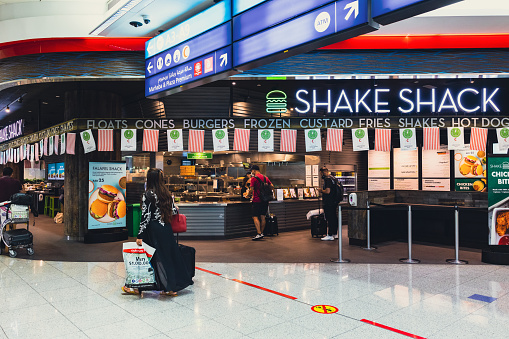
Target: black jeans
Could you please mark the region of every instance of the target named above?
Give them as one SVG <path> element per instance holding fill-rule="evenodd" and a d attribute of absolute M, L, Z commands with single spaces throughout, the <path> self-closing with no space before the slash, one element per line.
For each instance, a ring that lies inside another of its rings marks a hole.
<path fill-rule="evenodd" d="M 328 226 L 328 235 L 333 236 L 331 235 L 336 235 L 338 232 L 338 222 L 337 209 L 337 205 L 333 205 L 331 206 L 325 206 L 323 207 L 325 216 Z"/>

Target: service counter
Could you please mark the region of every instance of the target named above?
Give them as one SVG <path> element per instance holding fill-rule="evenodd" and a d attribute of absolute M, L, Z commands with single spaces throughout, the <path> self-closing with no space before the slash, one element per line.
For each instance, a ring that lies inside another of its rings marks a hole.
<path fill-rule="evenodd" d="M 181 213 L 187 216 L 187 232 L 178 236 L 183 239 L 187 238 L 198 239 L 225 239 L 242 237 L 255 235 L 256 233 L 251 213 L 251 202 L 197 203 L 183 203 L 177 204 Z M 310 221 L 306 219 L 306 214 L 310 210 L 319 208 L 320 201 L 316 199 L 295 200 L 274 201 L 269 203 L 270 212 L 276 215 L 278 220 L 279 232 L 283 232 L 310 228 Z"/>
<path fill-rule="evenodd" d="M 453 192 L 389 190 L 385 191 L 357 191 L 357 207 L 366 207 L 368 199 L 371 207 L 370 212 L 371 243 L 377 243 L 396 240 L 406 241 L 408 233 L 408 205 L 412 205 L 412 216 L 413 240 L 418 242 L 447 245 L 454 245 L 454 206 L 459 206 L 459 222 L 460 246 L 476 248 L 482 248 L 487 245 L 489 232 L 488 225 L 488 194 L 479 192 Z M 349 210 L 348 234 L 351 245 L 362 245 L 366 244 L 367 214 L 366 210 Z"/>

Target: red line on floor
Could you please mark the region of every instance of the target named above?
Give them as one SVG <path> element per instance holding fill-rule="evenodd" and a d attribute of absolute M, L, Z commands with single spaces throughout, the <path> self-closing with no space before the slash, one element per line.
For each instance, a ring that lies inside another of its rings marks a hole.
<path fill-rule="evenodd" d="M 203 268 L 195 267 L 197 269 L 204 272 L 212 274 L 218 276 L 222 276 L 220 275 L 222 274 L 218 273 L 204 269 Z"/>
<path fill-rule="evenodd" d="M 363 322 L 388 330 L 407 336 L 413 338 L 422 339 L 426 339 L 426 338 L 403 331 L 397 329 L 381 324 L 365 319 L 361 319 L 360 321 Z"/>
<path fill-rule="evenodd" d="M 233 281 L 252 287 L 268 292 L 293 300 L 295 300 L 298 298 L 291 296 L 287 295 L 273 290 L 267 289 L 263 287 L 259 286 L 249 283 L 236 279 L 230 279 Z"/>

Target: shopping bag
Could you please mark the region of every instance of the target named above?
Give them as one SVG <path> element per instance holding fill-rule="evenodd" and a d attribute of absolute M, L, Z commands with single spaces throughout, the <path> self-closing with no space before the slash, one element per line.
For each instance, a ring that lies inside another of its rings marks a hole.
<path fill-rule="evenodd" d="M 123 244 L 123 256 L 126 272 L 126 281 L 125 286 L 131 288 L 155 289 L 156 285 L 154 271 L 150 263 L 151 259 L 156 249 L 144 243 L 142 246 L 138 246 L 135 242 L 127 242 Z"/>
<path fill-rule="evenodd" d="M 61 223 L 63 223 L 63 213 L 59 212 L 59 214 L 58 212 L 54 218 L 54 222 L 58 224 Z"/>

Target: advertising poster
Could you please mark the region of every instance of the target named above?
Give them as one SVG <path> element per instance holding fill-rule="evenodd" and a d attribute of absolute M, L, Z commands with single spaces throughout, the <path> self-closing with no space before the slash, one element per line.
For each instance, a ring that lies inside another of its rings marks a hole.
<path fill-rule="evenodd" d="M 56 178 L 56 164 L 54 163 L 52 164 L 48 164 L 48 179 L 52 180 Z"/>
<path fill-rule="evenodd" d="M 410 151 L 417 150 L 417 148 L 416 133 L 415 128 L 404 128 L 400 129 L 400 146 L 401 150 L 406 151 Z"/>
<path fill-rule="evenodd" d="M 121 132 L 121 151 L 136 151 L 137 149 L 136 130 L 134 129 L 122 129 Z"/>
<path fill-rule="evenodd" d="M 418 178 L 419 173 L 418 170 L 418 150 L 410 150 L 404 151 L 399 148 L 394 148 L 394 178 Z"/>
<path fill-rule="evenodd" d="M 368 177 L 383 178 L 390 178 L 390 152 L 381 152 L 370 150 L 368 153 Z"/>
<path fill-rule="evenodd" d="M 56 180 L 64 180 L 65 176 L 65 163 L 61 162 L 62 163 L 56 163 Z"/>
<path fill-rule="evenodd" d="M 447 127 L 448 135 L 448 149 L 451 150 L 459 150 L 464 148 L 465 147 L 464 140 L 464 128 L 462 127 Z"/>
<path fill-rule="evenodd" d="M 171 152 L 183 151 L 184 150 L 183 141 L 183 133 L 182 129 L 176 129 L 172 130 L 167 130 L 168 146 L 168 151 Z"/>
<path fill-rule="evenodd" d="M 496 130 L 498 143 L 498 146 L 501 151 L 507 151 L 509 148 L 509 129 L 505 127 L 501 128 L 497 128 Z"/>
<path fill-rule="evenodd" d="M 212 130 L 213 142 L 214 151 L 216 152 L 223 151 L 227 151 L 229 150 L 228 131 L 227 129 L 215 129 L 217 130 Z"/>
<path fill-rule="evenodd" d="M 486 172 L 486 153 L 483 151 L 469 150 L 470 145 L 467 144 L 463 149 L 454 151 L 455 181 L 455 191 L 478 191 L 485 192 L 487 191 Z"/>
<path fill-rule="evenodd" d="M 305 136 L 306 152 L 321 151 L 322 149 L 320 131 L 320 129 L 307 129 L 303 132 L 305 132 Z"/>
<path fill-rule="evenodd" d="M 353 151 L 364 151 L 369 150 L 369 141 L 367 128 L 360 128 L 356 129 L 352 129 L 352 133 Z"/>
<path fill-rule="evenodd" d="M 488 179 L 489 183 L 488 198 L 488 203 L 489 207 L 488 212 L 488 223 L 490 230 L 489 245 L 509 245 L 509 157 L 490 157 L 488 164 Z"/>
<path fill-rule="evenodd" d="M 89 230 L 112 228 L 126 227 L 126 206 L 125 199 L 126 177 L 126 164 L 123 162 L 89 162 L 89 201 L 88 206 L 89 210 L 88 225 Z"/>

